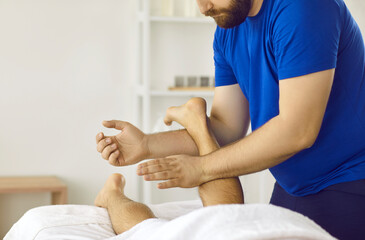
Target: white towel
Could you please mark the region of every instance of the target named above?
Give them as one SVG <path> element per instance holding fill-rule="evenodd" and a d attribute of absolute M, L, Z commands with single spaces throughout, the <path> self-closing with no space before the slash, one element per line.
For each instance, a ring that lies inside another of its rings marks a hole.
<path fill-rule="evenodd" d="M 30 210 L 15 224 L 6 236 L 4 240 L 39 240 L 64 239 L 81 240 L 98 239 L 121 240 L 139 240 L 143 239 L 156 240 L 172 240 L 187 239 L 191 240 L 218 239 L 232 240 L 239 239 L 255 239 L 326 240 L 334 239 L 320 227 L 312 221 L 302 215 L 283 208 L 265 204 L 224 205 L 201 208 L 201 201 L 191 201 L 187 202 L 176 202 L 149 206 L 159 219 L 150 219 L 142 222 L 123 234 L 115 236 L 107 211 L 104 209 L 92 206 L 74 205 L 61 205 L 41 207 Z"/>
<path fill-rule="evenodd" d="M 335 239 L 311 220 L 302 215 L 283 208 L 265 204 L 247 204 L 245 205 L 224 205 L 208 207 L 199 209 L 170 221 L 159 219 L 144 221 L 125 233 L 109 239 L 112 240 L 137 240 L 141 239 L 158 240 L 222 240 L 234 240 L 243 239 L 248 240 L 265 239 L 310 240 L 331 240 Z"/>

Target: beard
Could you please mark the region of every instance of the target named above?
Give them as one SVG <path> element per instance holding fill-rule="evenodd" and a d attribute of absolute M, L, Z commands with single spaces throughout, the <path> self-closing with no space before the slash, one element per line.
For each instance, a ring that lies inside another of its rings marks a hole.
<path fill-rule="evenodd" d="M 252 0 L 231 0 L 231 4 L 230 4 L 229 8 L 223 9 L 212 9 L 206 12 L 205 15 L 213 17 L 213 18 L 219 27 L 224 28 L 226 29 L 235 27 L 239 25 L 245 21 L 248 15 L 251 8 L 252 2 Z"/>

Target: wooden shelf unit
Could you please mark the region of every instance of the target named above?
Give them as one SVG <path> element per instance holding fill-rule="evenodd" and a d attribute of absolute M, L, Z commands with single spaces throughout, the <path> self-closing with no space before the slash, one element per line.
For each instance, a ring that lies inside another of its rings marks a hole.
<path fill-rule="evenodd" d="M 181 26 L 186 25 L 190 27 L 194 25 L 198 26 L 199 28 L 214 27 L 216 26 L 213 19 L 206 17 L 193 17 L 171 16 L 159 16 L 151 15 L 151 0 L 138 0 L 137 8 L 137 37 L 138 41 L 136 54 L 137 58 L 136 79 L 134 86 L 134 94 L 133 107 L 134 111 L 133 118 L 133 123 L 146 133 L 151 133 L 153 125 L 151 109 L 158 107 L 154 101 L 160 101 L 162 97 L 167 99 L 178 98 L 186 98 L 186 100 L 192 97 L 207 97 L 211 102 L 214 92 L 209 89 L 195 89 L 197 88 L 169 90 L 165 87 L 160 89 L 154 89 L 153 86 L 156 80 L 151 74 L 152 64 L 151 59 L 153 59 L 152 49 L 154 46 L 152 40 L 156 33 L 152 30 L 157 26 L 171 25 L 172 26 L 177 25 Z M 145 203 L 152 203 L 152 182 L 145 182 L 136 175 L 135 182 L 143 189 L 137 198 Z M 167 47 L 164 51 L 171 51 Z M 203 76 L 208 75 L 204 72 Z"/>

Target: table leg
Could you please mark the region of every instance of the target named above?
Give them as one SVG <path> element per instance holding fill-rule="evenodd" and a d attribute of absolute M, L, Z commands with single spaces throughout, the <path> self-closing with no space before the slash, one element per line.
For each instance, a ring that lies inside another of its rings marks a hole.
<path fill-rule="evenodd" d="M 67 202 L 67 190 L 65 189 L 55 192 L 52 192 L 52 205 L 66 204 Z"/>

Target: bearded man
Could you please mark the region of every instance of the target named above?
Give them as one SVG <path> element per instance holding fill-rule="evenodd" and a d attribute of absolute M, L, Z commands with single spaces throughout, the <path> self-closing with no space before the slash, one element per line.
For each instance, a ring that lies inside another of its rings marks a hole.
<path fill-rule="evenodd" d="M 210 116 L 207 120 L 207 126 L 215 136 L 221 148 L 212 148 L 197 157 L 198 151 L 212 136 L 193 134 L 186 130 L 154 134 L 144 134 L 128 122 L 116 121 L 105 122 L 104 126 L 120 129 L 123 133 L 108 137 L 100 133 L 97 137 L 98 150 L 111 164 L 121 166 L 134 164 L 144 159 L 159 158 L 139 165 L 138 172 L 147 181 L 167 180 L 159 184 L 159 188 L 184 187 L 198 187 L 201 194 L 205 186 L 222 192 L 217 195 L 238 203 L 241 199 L 237 177 L 269 168 L 277 182 L 271 200 L 272 204 L 287 208 L 309 217 L 335 237 L 342 239 L 362 239 L 365 234 L 365 54 L 364 42 L 358 26 L 342 0 L 197 0 L 202 13 L 213 18 L 218 26 L 215 33 L 214 52 L 216 87 Z M 176 120 L 176 113 L 172 117 L 169 109 L 166 123 Z M 253 132 L 246 136 L 250 120 Z M 233 189 L 230 194 L 223 189 Z"/>

